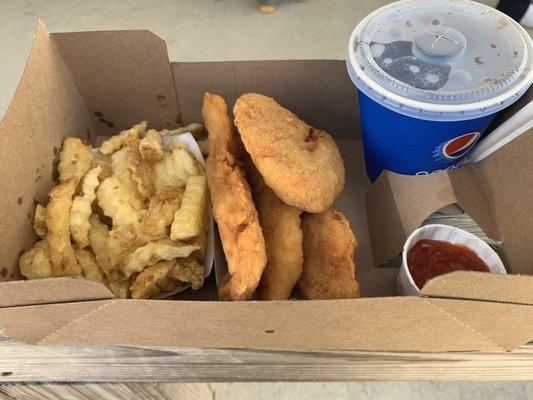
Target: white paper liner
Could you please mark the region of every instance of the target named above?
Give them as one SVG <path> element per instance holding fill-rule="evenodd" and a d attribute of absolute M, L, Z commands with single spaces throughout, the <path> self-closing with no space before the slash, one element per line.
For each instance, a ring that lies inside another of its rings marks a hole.
<path fill-rule="evenodd" d="M 447 225 L 437 224 L 432 224 L 424 226 L 413 231 L 404 244 L 402 256 L 402 265 L 398 276 L 397 283 L 398 292 L 402 295 L 406 296 L 419 294 L 420 290 L 416 285 L 410 273 L 407 263 L 407 254 L 410 248 L 422 239 L 428 239 L 444 241 L 455 244 L 461 244 L 466 246 L 476 253 L 487 265 L 491 273 L 507 274 L 505 268 L 499 256 L 489 245 L 479 238 L 468 232 L 458 228 Z"/>

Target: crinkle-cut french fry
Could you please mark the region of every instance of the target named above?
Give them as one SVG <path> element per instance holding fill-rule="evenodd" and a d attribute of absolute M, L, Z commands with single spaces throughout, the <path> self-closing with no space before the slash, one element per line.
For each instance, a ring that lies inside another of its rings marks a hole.
<path fill-rule="evenodd" d="M 164 152 L 162 138 L 155 129 L 150 129 L 146 134 L 143 139 L 141 139 L 139 146 L 139 150 L 144 160 L 150 162 L 156 162 L 161 161 L 164 157 Z"/>
<path fill-rule="evenodd" d="M 205 129 L 203 125 L 198 123 L 191 123 L 191 124 L 181 127 L 172 130 L 164 129 L 158 132 L 160 136 L 171 136 L 178 135 L 186 133 L 191 133 L 195 139 L 199 139 L 203 135 L 205 134 Z"/>
<path fill-rule="evenodd" d="M 146 268 L 141 272 L 137 276 L 130 288 L 131 292 L 132 298 L 137 299 L 151 299 L 157 297 L 161 292 L 161 288 L 157 282 L 165 277 L 175 263 L 175 261 L 159 261 L 159 262 Z"/>
<path fill-rule="evenodd" d="M 105 155 L 111 154 L 115 152 L 121 148 L 126 145 L 131 145 L 137 147 L 139 142 L 139 136 L 142 136 L 146 130 L 148 122 L 144 121 L 140 123 L 135 125 L 131 128 L 123 131 L 116 135 L 112 136 L 108 139 L 103 142 L 100 147 L 100 152 Z"/>
<path fill-rule="evenodd" d="M 107 275 L 115 272 L 120 264 L 139 244 L 135 226 L 134 224 L 119 226 L 110 231 L 103 250 L 102 253 L 97 255 L 97 260 L 106 274 Z"/>
<path fill-rule="evenodd" d="M 149 235 L 158 235 L 167 234 L 167 229 L 171 224 L 174 218 L 174 214 L 180 207 L 183 194 L 183 189 L 178 187 L 171 187 L 173 186 L 160 189 L 156 195 L 150 199 L 147 211 L 144 216 L 140 219 L 141 229 L 143 232 Z"/>
<path fill-rule="evenodd" d="M 164 187 L 171 186 L 185 187 L 188 176 L 198 175 L 203 171 L 201 166 L 186 145 L 178 141 L 173 141 L 171 144 L 171 152 L 165 152 L 165 156 L 163 160 L 154 164 L 155 174 L 155 185 L 157 191 Z"/>
<path fill-rule="evenodd" d="M 153 167 L 147 162 L 142 160 L 141 155 L 137 147 L 125 146 L 116 152 L 111 156 L 112 160 L 112 168 L 113 176 L 117 178 L 122 184 L 124 188 L 128 190 L 141 204 L 148 198 L 154 195 L 155 191 L 154 186 L 154 174 Z"/>
<path fill-rule="evenodd" d="M 53 276 L 68 276 L 79 275 L 80 271 L 70 239 L 70 210 L 72 203 L 72 198 L 77 186 L 78 178 L 71 178 L 53 188 L 49 194 L 50 199 L 46 209 L 46 214 L 45 218 L 47 231 L 46 239 L 50 248 L 50 256 Z"/>
<path fill-rule="evenodd" d="M 101 182 L 112 175 L 112 162 L 111 155 L 103 155 L 98 149 L 93 155 L 93 166 L 99 165 L 101 167 L 101 171 L 98 177 Z"/>
<path fill-rule="evenodd" d="M 34 221 L 33 225 L 34 231 L 39 238 L 44 238 L 47 232 L 45 219 L 46 213 L 46 207 L 42 206 L 41 204 L 37 204 L 35 210 Z"/>
<path fill-rule="evenodd" d="M 193 251 L 198 250 L 200 246 L 196 244 L 177 243 L 168 239 L 164 239 L 162 240 L 148 243 L 138 248 L 126 257 L 119 267 L 119 270 L 124 277 L 129 278 L 134 272 L 141 272 L 145 268 L 158 262 L 164 260 L 172 260 L 181 257 L 188 257 Z"/>
<path fill-rule="evenodd" d="M 118 226 L 128 224 L 136 224 L 138 219 L 137 212 L 141 208 L 141 204 L 135 196 L 123 186 L 121 182 L 116 177 L 112 176 L 103 181 L 99 186 L 96 193 L 99 207 L 101 208 L 105 215 L 111 218 L 114 226 Z"/>
<path fill-rule="evenodd" d="M 106 283 L 101 269 L 96 260 L 94 255 L 90 252 L 83 249 L 77 248 L 75 249 L 76 257 L 77 261 L 80 267 L 82 276 L 88 280 L 100 283 Z"/>
<path fill-rule="evenodd" d="M 91 151 L 91 147 L 83 142 L 80 138 L 74 137 L 68 137 L 64 139 L 62 149 L 60 155 L 60 161 L 58 166 L 59 180 L 62 183 L 72 178 L 80 179 L 89 169 L 92 165 L 93 155 Z"/>
<path fill-rule="evenodd" d="M 90 245 L 95 255 L 99 255 L 104 251 L 106 244 L 107 239 L 109 235 L 109 228 L 106 224 L 102 222 L 97 214 L 92 214 L 89 219 L 90 225 L 90 229 L 88 234 L 89 240 Z"/>
<path fill-rule="evenodd" d="M 82 249 L 89 245 L 89 240 L 88 235 L 91 225 L 89 219 L 92 213 L 92 204 L 96 197 L 95 191 L 99 184 L 98 177 L 101 171 L 101 167 L 98 164 L 89 170 L 82 179 L 81 184 L 81 194 L 74 197 L 70 210 L 70 231 L 72 239 L 76 242 L 78 246 Z"/>
<path fill-rule="evenodd" d="M 172 268 L 167 275 L 170 278 L 175 279 L 181 282 L 190 283 L 193 290 L 197 290 L 203 286 L 204 282 L 205 269 L 203 265 L 199 264 L 197 260 L 192 257 L 188 257 L 184 258 L 178 258 L 175 264 Z"/>
<path fill-rule="evenodd" d="M 186 187 L 183 196 L 181 206 L 175 213 L 171 228 L 171 232 L 170 236 L 172 240 L 178 240 L 185 241 L 200 237 L 203 233 L 206 227 L 206 217 L 208 193 L 207 179 L 205 175 L 199 175 L 195 176 L 190 176 L 187 180 Z"/>
<path fill-rule="evenodd" d="M 36 242 L 32 248 L 20 256 L 19 261 L 19 265 L 22 275 L 29 279 L 42 279 L 52 277 L 52 268 L 50 258 L 50 253 L 48 244 L 46 240 L 41 240 Z"/>

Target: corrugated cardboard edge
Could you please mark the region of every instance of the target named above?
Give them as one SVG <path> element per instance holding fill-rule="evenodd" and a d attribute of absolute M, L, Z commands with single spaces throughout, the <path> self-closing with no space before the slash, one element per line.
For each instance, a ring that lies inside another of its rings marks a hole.
<path fill-rule="evenodd" d="M 375 266 L 382 264 L 401 252 L 405 241 L 411 232 L 418 227 L 432 212 L 457 201 L 454 191 L 447 173 L 443 172 L 422 176 L 408 176 L 385 171 L 379 177 L 365 195 L 370 240 Z M 428 187 L 433 189 L 427 192 Z"/>
<path fill-rule="evenodd" d="M 447 298 L 471 300 L 479 300 L 483 301 L 516 304 L 533 306 L 533 276 L 508 275 L 498 274 L 491 274 L 476 272 L 457 271 L 452 273 L 447 274 L 436 277 L 427 282 L 421 291 L 421 295 L 429 297 L 440 298 Z"/>
<path fill-rule="evenodd" d="M 462 351 L 511 351 L 533 339 L 533 306 L 527 305 L 453 299 L 406 297 L 366 298 L 354 300 L 283 302 L 240 302 L 234 303 L 185 301 L 108 300 L 2 308 L 0 314 L 4 332 L 14 339 L 31 344 L 68 346 L 83 345 L 105 345 L 160 346 L 208 348 L 234 348 L 302 350 L 350 350 L 439 352 Z M 46 320 L 38 317 L 47 314 Z"/>
<path fill-rule="evenodd" d="M 121 31 L 103 31 L 52 33 L 50 37 L 56 46 L 75 83 L 77 89 L 89 110 L 99 134 L 114 134 L 143 120 L 148 120 L 151 127 L 158 129 L 173 128 L 183 123 L 165 40 L 147 30 L 123 30 Z"/>
<path fill-rule="evenodd" d="M 47 193 L 53 185 L 55 170 L 54 164 L 59 146 L 65 136 L 79 136 L 84 138 L 93 128 L 92 121 L 68 71 L 43 22 L 38 22 L 33 45 L 23 73 L 12 100 L 0 124 L 0 147 L 2 155 L 2 167 L 0 171 L 0 186 L 3 192 L 0 198 L 0 236 L 4 242 L 10 244 L 3 247 L 0 253 L 0 281 L 21 279 L 17 262 L 20 253 L 31 248 L 36 239 L 31 224 L 36 202 L 45 202 Z"/>
<path fill-rule="evenodd" d="M 114 298 L 113 294 L 103 285 L 99 283 L 89 281 L 82 278 L 67 277 L 63 278 L 55 278 L 36 280 L 0 282 L 0 308 L 15 307 L 32 305 L 60 303 L 110 299 Z"/>

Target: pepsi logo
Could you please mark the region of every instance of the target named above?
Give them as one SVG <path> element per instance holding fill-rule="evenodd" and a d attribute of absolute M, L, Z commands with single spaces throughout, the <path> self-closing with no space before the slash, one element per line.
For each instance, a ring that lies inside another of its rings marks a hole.
<path fill-rule="evenodd" d="M 457 159 L 463 157 L 468 151 L 474 147 L 480 137 L 480 132 L 472 132 L 460 136 L 450 140 L 442 145 L 441 150 L 443 156 L 448 159 Z"/>

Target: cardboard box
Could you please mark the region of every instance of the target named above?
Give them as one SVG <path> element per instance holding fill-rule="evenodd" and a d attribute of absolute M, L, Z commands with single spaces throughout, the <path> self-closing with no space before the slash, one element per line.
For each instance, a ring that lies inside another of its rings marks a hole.
<path fill-rule="evenodd" d="M 489 236 L 502 240 L 505 262 L 513 273 L 533 274 L 533 135 L 529 131 L 477 165 L 465 167 L 456 173 L 445 172 L 423 177 L 408 177 L 385 173 L 371 188 L 365 174 L 355 92 L 342 61 L 282 61 L 169 63 L 165 42 L 148 31 L 120 31 L 49 34 L 43 24 L 39 22 L 33 48 L 18 89 L 0 127 L 1 186 L 0 203 L 0 234 L 3 244 L 0 254 L 0 327 L 6 335 L 23 342 L 41 345 L 124 345 L 217 348 L 313 350 L 325 349 L 435 352 L 462 351 L 509 351 L 533 339 L 533 276 L 454 273 L 434 279 L 422 290 L 422 297 L 395 297 L 396 269 L 375 268 L 376 263 L 399 252 L 406 236 L 429 214 L 444 205 L 457 202 L 476 219 Z M 364 298 L 354 300 L 221 303 L 217 301 L 193 301 L 217 298 L 212 280 L 189 300 L 173 301 L 118 300 L 102 285 L 74 278 L 22 281 L 17 267 L 18 255 L 36 241 L 31 226 L 34 201 L 45 202 L 62 138 L 73 134 L 90 141 L 98 134 L 111 134 L 147 118 L 157 129 L 200 120 L 202 92 L 220 93 L 230 105 L 243 92 L 255 91 L 274 97 L 309 123 L 331 133 L 339 144 L 347 170 L 347 184 L 336 206 L 347 215 L 358 237 L 357 274 Z"/>

